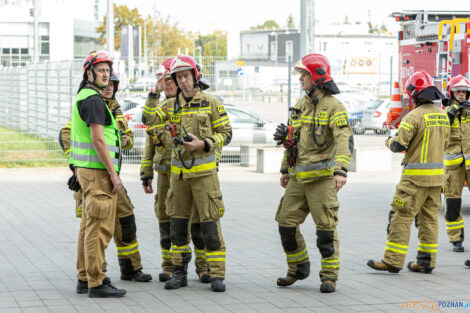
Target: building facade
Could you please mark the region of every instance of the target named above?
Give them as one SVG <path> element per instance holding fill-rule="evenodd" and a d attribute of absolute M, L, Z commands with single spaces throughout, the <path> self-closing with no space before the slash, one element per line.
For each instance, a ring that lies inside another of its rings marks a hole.
<path fill-rule="evenodd" d="M 34 60 L 34 1 L 36 1 L 38 21 L 38 52 L 40 61 L 58 61 L 82 58 L 92 51 L 101 47 L 97 40 L 99 36 L 95 30 L 105 11 L 105 3 L 101 4 L 99 0 L 0 0 L 0 67 L 21 66 Z"/>

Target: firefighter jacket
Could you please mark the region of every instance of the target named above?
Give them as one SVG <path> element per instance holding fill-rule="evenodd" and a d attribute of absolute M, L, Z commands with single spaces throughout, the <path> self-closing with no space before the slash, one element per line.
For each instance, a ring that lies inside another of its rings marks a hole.
<path fill-rule="evenodd" d="M 117 125 L 120 131 L 124 132 L 128 139 L 127 145 L 122 149 L 131 149 L 133 146 L 133 134 L 129 128 L 127 123 L 124 119 L 122 113 L 121 108 L 117 100 L 114 99 L 110 100 L 104 100 L 110 110 L 115 119 Z M 64 152 L 69 159 L 70 155 L 71 129 L 71 118 L 64 127 L 60 130 L 59 137 L 59 141 Z"/>
<path fill-rule="evenodd" d="M 397 136 L 390 138 L 387 142 L 387 146 L 394 152 L 401 152 L 407 150 L 402 162 L 403 168 L 402 177 L 402 181 L 409 181 L 418 186 L 425 187 L 443 186 L 444 182 L 444 151 L 446 142 L 449 140 L 450 130 L 449 120 L 446 113 L 431 102 L 427 102 L 419 106 L 406 115 L 400 124 Z"/>
<path fill-rule="evenodd" d="M 445 151 L 444 162 L 445 168 L 450 169 L 456 168 L 465 162 L 465 166 L 466 170 L 470 170 L 470 109 L 463 109 L 455 119 L 450 129 L 450 139 L 446 147 Z M 447 113 L 451 107 L 450 105 L 446 110 Z M 453 103 L 455 103 L 455 99 Z"/>
<path fill-rule="evenodd" d="M 281 167 L 281 173 L 289 173 L 289 176 L 301 182 L 309 182 L 328 176 L 332 177 L 337 174 L 346 176 L 354 147 L 352 131 L 350 127 L 346 110 L 343 104 L 336 98 L 321 91 L 318 97 L 318 103 L 314 104 L 311 98 L 307 95 L 300 99 L 291 110 L 291 115 L 288 124 L 294 128 L 294 137 L 296 140 L 298 150 L 295 167 L 289 167 L 285 156 L 282 162 Z"/>
<path fill-rule="evenodd" d="M 171 136 L 169 132 L 161 132 L 159 137 L 157 134 L 158 129 L 166 126 L 166 122 L 159 125 L 152 124 L 147 129 L 147 135 L 145 139 L 145 146 L 140 169 L 140 178 L 153 178 L 153 170 L 163 174 L 168 172 L 170 170 L 171 162 L 171 151 L 173 147 Z M 145 113 L 147 124 L 151 119 L 153 124 L 156 120 L 156 115 L 155 111 L 158 106 L 165 105 L 166 100 L 159 105 L 158 99 L 149 97 L 145 104 L 144 113 L 150 107 L 156 108 L 152 113 Z"/>
<path fill-rule="evenodd" d="M 190 152 L 183 149 L 181 145 L 172 143 L 171 168 L 171 173 L 182 178 L 190 178 L 204 176 L 216 173 L 217 169 L 217 154 L 223 146 L 230 143 L 232 136 L 232 130 L 228 116 L 224 106 L 217 97 L 205 93 L 198 90 L 196 94 L 188 103 L 181 93 L 175 98 L 169 99 L 160 106 L 156 108 L 156 119 L 155 130 L 160 140 L 169 133 L 165 128 L 165 122 L 175 126 L 175 131 L 176 137 L 182 140 L 186 133 L 191 133 L 200 139 L 204 141 L 205 145 L 203 149 Z"/>

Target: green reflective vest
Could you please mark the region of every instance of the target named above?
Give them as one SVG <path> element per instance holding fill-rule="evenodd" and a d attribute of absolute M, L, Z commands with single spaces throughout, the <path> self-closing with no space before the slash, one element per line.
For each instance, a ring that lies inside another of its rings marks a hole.
<path fill-rule="evenodd" d="M 97 153 L 92 142 L 90 129 L 80 115 L 78 109 L 78 104 L 93 95 L 99 95 L 99 93 L 93 89 L 83 88 L 78 94 L 75 100 L 72 111 L 71 132 L 71 142 L 69 163 L 77 167 L 100 169 L 107 169 L 97 154 Z M 119 174 L 121 161 L 121 145 L 120 132 L 113 116 L 106 104 L 105 106 L 111 118 L 111 125 L 108 126 L 104 125 L 104 137 L 108 147 L 110 157 L 115 169 Z"/>

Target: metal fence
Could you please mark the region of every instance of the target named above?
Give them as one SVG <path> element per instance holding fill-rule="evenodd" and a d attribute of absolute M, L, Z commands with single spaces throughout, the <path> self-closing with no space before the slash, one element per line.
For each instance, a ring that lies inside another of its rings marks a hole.
<path fill-rule="evenodd" d="M 34 162 L 65 163 L 65 158 L 58 142 L 58 133 L 70 118 L 72 105 L 82 76 L 82 61 L 65 61 L 29 64 L 22 67 L 0 68 L 0 149 L 0 163 L 4 166 L 12 163 L 37 164 Z M 302 95 L 297 77 L 289 74 L 291 64 L 257 59 L 233 60 L 216 57 L 201 57 L 196 60 L 201 64 L 203 77 L 208 81 L 211 87 L 208 91 L 222 97 L 225 103 L 245 110 L 258 116 L 264 122 L 285 122 L 288 114 L 288 105 L 294 105 L 297 98 Z M 347 102 L 354 98 L 355 103 L 367 98 L 388 98 L 389 92 L 387 83 L 390 73 L 360 75 L 333 73 L 335 80 L 344 92 L 341 101 Z M 119 72 L 121 82 L 119 99 L 132 101 L 132 95 L 139 94 L 144 98 L 151 87 L 155 85 L 153 74 L 156 66 L 166 58 L 158 57 L 148 63 L 155 65 L 145 69 L 134 68 L 129 69 L 123 61 L 115 62 L 114 68 Z M 263 138 L 254 130 L 251 138 L 242 144 L 271 144 L 270 133 Z M 223 152 L 223 161 L 238 163 L 243 156 L 232 148 Z M 141 148 L 137 147 L 125 155 L 125 162 L 139 163 L 141 155 Z M 355 114 L 354 110 L 358 109 L 351 104 L 350 123 L 359 126 L 363 116 Z M 143 139 L 145 131 L 141 129 L 134 129 L 136 137 Z M 361 134 L 368 129 L 356 128 L 356 133 Z M 255 128 L 260 123 L 255 123 L 248 128 Z M 234 137 L 240 135 L 235 128 Z M 382 134 L 378 129 L 376 134 Z M 365 112 L 364 106 L 361 112 Z"/>

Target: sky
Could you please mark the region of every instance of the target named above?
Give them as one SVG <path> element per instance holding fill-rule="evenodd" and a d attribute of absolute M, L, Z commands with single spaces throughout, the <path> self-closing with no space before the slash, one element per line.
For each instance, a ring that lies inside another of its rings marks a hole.
<path fill-rule="evenodd" d="M 293 14 L 295 23 L 299 26 L 300 16 L 300 0 L 197 0 L 113 0 L 117 4 L 125 4 L 129 7 L 137 7 L 141 14 L 159 14 L 163 16 L 170 16 L 172 20 L 177 21 L 182 28 L 186 31 L 200 32 L 204 34 L 211 33 L 214 29 L 227 30 L 229 43 L 229 55 L 237 55 L 240 48 L 232 43 L 239 40 L 239 31 L 248 30 L 250 26 L 255 26 L 261 24 L 270 19 L 276 20 L 281 27 L 285 26 L 288 15 Z M 394 33 L 399 29 L 398 24 L 389 16 L 392 12 L 407 10 L 460 10 L 470 11 L 470 0 L 454 0 L 446 2 L 441 0 L 374 0 L 357 0 L 353 1 L 343 0 L 315 1 L 315 20 L 319 23 L 325 25 L 338 21 L 344 21 L 346 14 L 350 22 L 361 21 L 365 23 L 370 20 L 373 25 L 386 25 L 388 29 Z M 452 7 L 444 7 L 447 2 Z"/>

